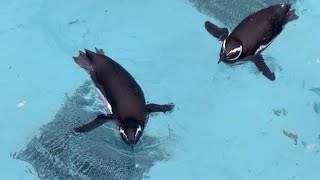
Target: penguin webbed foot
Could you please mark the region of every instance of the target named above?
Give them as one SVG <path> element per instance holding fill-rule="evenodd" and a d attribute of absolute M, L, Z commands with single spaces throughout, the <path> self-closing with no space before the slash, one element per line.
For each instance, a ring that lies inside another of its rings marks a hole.
<path fill-rule="evenodd" d="M 92 71 L 91 60 L 89 59 L 88 58 L 86 55 L 87 54 L 81 51 L 79 51 L 79 56 L 75 57 L 73 57 L 74 61 L 82 68 L 88 72 Z"/>
<path fill-rule="evenodd" d="M 266 64 L 263 57 L 260 54 L 258 55 L 253 56 L 249 59 L 251 59 L 251 61 L 255 64 L 259 71 L 263 73 L 263 75 L 269 79 L 269 80 L 274 81 L 276 78 L 274 72 L 271 72 L 271 71 L 267 65 Z"/>
<path fill-rule="evenodd" d="M 97 54 L 104 55 L 106 54 L 104 52 L 103 49 L 100 49 L 96 48 L 95 49 L 97 53 Z"/>
<path fill-rule="evenodd" d="M 91 131 L 94 129 L 95 129 L 100 126 L 109 121 L 114 119 L 113 115 L 112 114 L 104 115 L 105 114 L 101 114 L 99 115 L 92 121 L 86 124 L 84 124 L 80 127 L 78 127 L 74 128 L 74 131 L 78 133 L 83 133 Z"/>
<path fill-rule="evenodd" d="M 175 106 L 174 103 L 170 103 L 168 104 L 162 105 L 151 103 L 149 104 L 147 104 L 147 109 L 149 114 L 152 113 L 160 112 L 164 113 L 168 113 L 172 112 Z"/>
<path fill-rule="evenodd" d="M 215 25 L 209 21 L 206 21 L 205 23 L 205 27 L 208 32 L 215 37 L 220 41 L 223 41 L 228 37 L 229 33 L 229 32 L 227 28 L 221 28 Z"/>
<path fill-rule="evenodd" d="M 297 20 L 299 17 L 295 12 L 294 8 L 293 10 L 290 10 L 287 15 L 285 20 L 285 24 L 286 24 L 291 21 Z"/>

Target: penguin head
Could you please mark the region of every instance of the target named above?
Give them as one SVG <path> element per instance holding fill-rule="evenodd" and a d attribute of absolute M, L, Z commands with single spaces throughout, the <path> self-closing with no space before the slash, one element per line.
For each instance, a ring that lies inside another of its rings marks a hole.
<path fill-rule="evenodd" d="M 220 59 L 218 63 L 219 63 L 222 61 L 223 61 L 231 63 L 239 58 L 242 52 L 242 43 L 238 40 L 234 38 L 228 38 L 224 40 L 223 43 L 220 53 Z"/>
<path fill-rule="evenodd" d="M 124 142 L 133 148 L 134 146 L 139 140 L 142 135 L 144 128 L 144 126 L 139 124 L 138 121 L 137 121 L 130 119 L 129 119 L 120 124 L 119 129 L 120 135 Z"/>

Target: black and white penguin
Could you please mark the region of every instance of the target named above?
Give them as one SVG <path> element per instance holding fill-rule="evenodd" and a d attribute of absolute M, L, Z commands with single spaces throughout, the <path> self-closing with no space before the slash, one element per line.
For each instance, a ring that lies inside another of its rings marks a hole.
<path fill-rule="evenodd" d="M 275 74 L 271 72 L 269 68 L 264 61 L 264 59 L 261 54 L 275 39 L 282 31 L 285 25 L 289 22 L 298 19 L 298 17 L 295 13 L 295 9 L 291 10 L 291 4 L 276 4 L 260 10 L 252 14 L 247 17 L 234 29 L 230 35 L 227 28 L 221 28 L 215 25 L 208 21 L 205 22 L 205 27 L 208 32 L 216 38 L 223 42 L 220 53 L 220 59 L 218 63 L 222 61 L 228 64 L 233 64 L 242 62 L 250 60 L 255 64 L 258 70 L 262 72 L 264 76 L 273 81 L 276 79 Z"/>
<path fill-rule="evenodd" d="M 85 53 L 81 51 L 79 56 L 73 58 L 77 64 L 90 74 L 90 76 L 97 90 L 100 97 L 103 101 L 105 105 L 112 114 L 100 114 L 92 121 L 74 129 L 75 132 L 81 133 L 90 131 L 111 120 L 116 122 L 119 128 L 119 131 L 123 140 L 133 148 L 134 146 L 139 140 L 143 132 L 150 113 L 158 112 L 162 112 L 164 113 L 172 111 L 174 107 L 173 103 L 162 105 L 146 103 L 143 91 L 133 77 L 119 64 L 110 58 L 106 56 L 102 49 L 96 49 L 96 53 L 85 49 Z"/>

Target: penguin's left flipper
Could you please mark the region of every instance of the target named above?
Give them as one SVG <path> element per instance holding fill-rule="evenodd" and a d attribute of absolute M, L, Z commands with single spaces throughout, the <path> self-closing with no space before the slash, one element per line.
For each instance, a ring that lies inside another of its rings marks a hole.
<path fill-rule="evenodd" d="M 205 23 L 205 27 L 208 32 L 215 37 L 220 41 L 223 41 L 228 37 L 229 33 L 229 32 L 227 28 L 221 28 L 215 25 L 209 21 L 206 21 Z"/>
<path fill-rule="evenodd" d="M 267 65 L 266 64 L 264 60 L 264 59 L 260 53 L 259 55 L 251 56 L 253 57 L 249 59 L 255 64 L 259 71 L 261 71 L 265 77 L 267 77 L 269 80 L 274 81 L 276 78 L 274 72 L 271 72 L 271 71 Z"/>
<path fill-rule="evenodd" d="M 172 112 L 175 106 L 173 103 L 162 105 L 150 103 L 151 104 L 148 104 L 146 105 L 148 113 L 148 114 L 152 113 L 159 112 L 165 113 Z"/>
<path fill-rule="evenodd" d="M 74 131 L 79 133 L 83 133 L 88 132 L 98 127 L 111 120 L 114 120 L 114 116 L 111 114 L 106 115 L 102 114 L 99 115 L 92 121 L 86 124 L 84 124 L 80 127 L 78 127 L 74 128 Z"/>

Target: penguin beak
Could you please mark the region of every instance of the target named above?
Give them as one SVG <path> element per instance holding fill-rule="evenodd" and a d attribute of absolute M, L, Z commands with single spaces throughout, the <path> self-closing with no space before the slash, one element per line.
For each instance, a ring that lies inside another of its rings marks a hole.
<path fill-rule="evenodd" d="M 128 143 L 132 151 L 134 151 L 134 147 L 136 143 L 134 139 L 132 139 L 128 141 Z"/>
<path fill-rule="evenodd" d="M 227 58 L 227 57 L 224 53 L 220 53 L 220 58 L 217 64 L 222 63 L 220 62 Z"/>
<path fill-rule="evenodd" d="M 134 145 L 132 144 L 130 144 L 131 151 L 134 152 Z"/>

